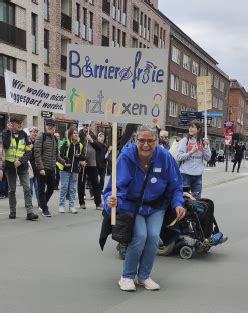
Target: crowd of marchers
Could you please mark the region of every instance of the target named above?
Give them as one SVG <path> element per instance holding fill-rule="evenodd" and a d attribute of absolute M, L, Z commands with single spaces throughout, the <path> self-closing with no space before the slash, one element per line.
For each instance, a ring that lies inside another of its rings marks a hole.
<path fill-rule="evenodd" d="M 107 159 L 111 149 L 104 143 L 105 137 L 103 132 L 98 133 L 97 137 L 90 129 L 90 124 L 85 122 L 82 129 L 78 132 L 78 128 L 72 127 L 67 130 L 64 139 L 60 140 L 60 134 L 55 132 L 55 120 L 51 118 L 45 120 L 45 131 L 41 131 L 36 127 L 22 128 L 23 119 L 20 115 L 12 114 L 7 124 L 7 128 L 3 131 L 0 137 L 0 173 L 1 197 L 8 197 L 10 209 L 9 218 L 15 220 L 17 212 L 16 210 L 18 205 L 16 197 L 17 176 L 19 178 L 20 184 L 23 188 L 25 206 L 27 211 L 27 220 L 37 220 L 39 215 L 34 212 L 33 202 L 37 200 L 37 206 L 44 217 L 51 217 L 51 213 L 49 210 L 49 201 L 55 190 L 59 190 L 58 209 L 59 213 L 65 213 L 66 209 L 66 199 L 69 203 L 68 211 L 73 214 L 77 213 L 77 205 L 75 204 L 76 194 L 78 192 L 79 206 L 82 209 L 86 209 L 85 202 L 85 187 L 87 183 L 90 187 L 91 196 L 94 200 L 95 204 L 97 210 L 102 210 L 102 199 L 101 195 L 103 190 L 107 164 Z M 36 200 L 32 199 L 33 193 Z"/>

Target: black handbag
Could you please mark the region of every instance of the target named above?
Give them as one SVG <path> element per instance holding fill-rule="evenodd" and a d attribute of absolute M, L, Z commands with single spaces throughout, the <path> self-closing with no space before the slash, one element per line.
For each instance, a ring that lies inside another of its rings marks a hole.
<path fill-rule="evenodd" d="M 135 222 L 136 217 L 139 209 L 142 204 L 143 200 L 144 191 L 147 183 L 149 174 L 150 172 L 151 167 L 150 165 L 145 176 L 140 196 L 138 200 L 136 201 L 136 205 L 135 210 L 133 216 L 129 214 L 125 213 L 117 213 L 116 216 L 116 224 L 112 226 L 112 239 L 118 242 L 123 244 L 127 244 L 131 242 L 133 234 L 133 229 Z"/>

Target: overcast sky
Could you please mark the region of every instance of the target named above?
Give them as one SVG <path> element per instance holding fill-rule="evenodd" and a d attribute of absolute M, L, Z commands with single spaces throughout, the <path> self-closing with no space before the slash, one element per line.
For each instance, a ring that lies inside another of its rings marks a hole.
<path fill-rule="evenodd" d="M 209 54 L 219 63 L 218 67 L 226 73 L 230 79 L 237 79 L 245 88 L 248 92 L 248 20 L 247 16 L 248 8 L 248 0 L 237 0 L 233 1 L 223 0 L 210 0 L 206 1 L 192 0 L 159 0 L 159 9 L 167 17 Z"/>

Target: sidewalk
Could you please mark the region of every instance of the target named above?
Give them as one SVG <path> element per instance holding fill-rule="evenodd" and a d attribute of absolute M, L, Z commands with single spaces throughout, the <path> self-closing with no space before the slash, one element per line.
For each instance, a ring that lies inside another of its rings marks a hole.
<path fill-rule="evenodd" d="M 232 171 L 233 164 L 230 160 L 228 163 L 228 170 L 229 171 L 225 172 L 226 163 L 220 163 L 216 162 L 216 167 L 205 167 L 203 175 L 203 187 L 206 188 L 217 185 L 227 183 L 227 182 L 248 177 L 248 160 L 243 160 L 245 161 L 242 161 L 239 173 L 237 173 L 237 166 L 236 164 L 235 172 L 233 174 Z"/>

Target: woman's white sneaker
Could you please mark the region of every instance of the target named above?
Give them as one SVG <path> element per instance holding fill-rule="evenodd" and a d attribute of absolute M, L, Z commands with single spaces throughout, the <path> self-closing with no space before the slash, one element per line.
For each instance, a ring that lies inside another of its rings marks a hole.
<path fill-rule="evenodd" d="M 69 213 L 76 214 L 79 212 L 74 208 L 69 208 Z"/>
<path fill-rule="evenodd" d="M 136 289 L 136 287 L 134 283 L 134 280 L 132 279 L 121 277 L 118 283 L 120 287 L 121 290 L 126 291 L 135 291 Z"/>
<path fill-rule="evenodd" d="M 65 213 L 65 208 L 63 207 L 59 207 L 59 213 Z"/>
<path fill-rule="evenodd" d="M 150 290 L 159 290 L 160 288 L 160 286 L 149 277 L 150 278 L 148 278 L 144 280 L 136 280 L 136 283 L 139 285 L 144 287 L 145 289 Z"/>

